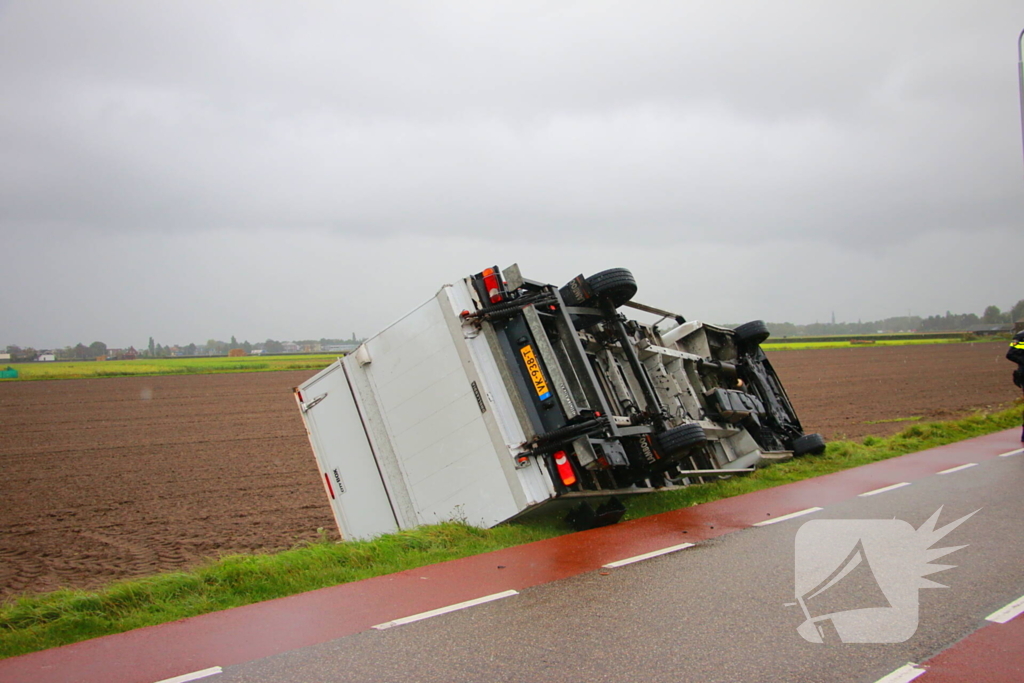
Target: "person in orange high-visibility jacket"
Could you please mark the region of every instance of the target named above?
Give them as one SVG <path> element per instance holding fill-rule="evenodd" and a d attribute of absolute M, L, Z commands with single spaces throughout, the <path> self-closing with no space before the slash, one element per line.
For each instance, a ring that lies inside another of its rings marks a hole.
<path fill-rule="evenodd" d="M 1014 335 L 1006 355 L 1006 358 L 1011 361 L 1017 363 L 1018 367 L 1013 371 L 1013 380 L 1015 385 L 1024 390 L 1024 329 Z M 1024 442 L 1024 424 L 1022 424 L 1022 433 L 1021 438 L 1023 444 Z"/>

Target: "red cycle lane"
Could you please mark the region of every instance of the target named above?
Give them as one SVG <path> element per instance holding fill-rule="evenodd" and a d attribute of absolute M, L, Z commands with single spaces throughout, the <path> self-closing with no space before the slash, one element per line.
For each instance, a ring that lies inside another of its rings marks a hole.
<path fill-rule="evenodd" d="M 1024 617 L 1018 617 L 1003 624 L 994 624 L 983 627 L 963 640 L 925 662 L 922 666 L 926 670 L 924 674 L 914 679 L 915 683 L 961 683 L 968 680 L 974 683 L 1019 683 L 1024 680 Z"/>
<path fill-rule="evenodd" d="M 0 661 L 0 683 L 149 683 L 217 666 L 230 666 L 351 635 L 392 620 L 512 589 L 519 590 L 599 569 L 608 563 L 687 542 L 695 543 L 749 527 L 792 512 L 836 503 L 881 487 L 927 477 L 953 466 L 995 458 L 1020 447 L 1018 430 L 1014 429 L 824 476 L 602 528 L 333 587 L 100 638 Z M 940 675 L 938 657 L 933 675 Z"/>

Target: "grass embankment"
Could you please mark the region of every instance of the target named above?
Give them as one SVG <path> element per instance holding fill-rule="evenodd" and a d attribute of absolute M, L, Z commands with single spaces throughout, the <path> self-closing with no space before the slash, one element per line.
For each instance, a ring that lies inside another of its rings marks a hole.
<path fill-rule="evenodd" d="M 108 377 L 228 373 L 318 369 L 325 367 L 336 360 L 340 354 L 316 354 L 312 355 L 295 355 L 228 357 L 151 358 L 135 360 L 51 362 L 20 363 L 10 366 L 18 371 L 19 378 L 0 381 L 13 381 L 92 378 Z"/>
<path fill-rule="evenodd" d="M 0 658 L 6 657 L 214 611 L 526 543 L 568 533 L 558 518 L 550 516 L 486 530 L 459 523 L 441 524 L 381 537 L 372 541 L 334 543 L 325 540 L 274 555 L 230 556 L 211 562 L 191 572 L 173 573 L 117 583 L 100 591 L 60 591 L 17 599 L 0 606 Z M 1002 412 L 950 422 L 919 424 L 889 438 L 866 437 L 861 443 L 841 441 L 830 443 L 825 454 L 773 465 L 752 474 L 688 488 L 629 498 L 627 520 L 782 485 L 1020 425 L 1020 405 Z"/>

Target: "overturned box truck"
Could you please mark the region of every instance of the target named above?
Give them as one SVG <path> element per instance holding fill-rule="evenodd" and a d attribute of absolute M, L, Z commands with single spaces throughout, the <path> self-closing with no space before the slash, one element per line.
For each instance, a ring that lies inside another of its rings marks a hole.
<path fill-rule="evenodd" d="M 442 288 L 434 297 L 295 389 L 296 397 L 338 526 L 344 538 L 363 538 L 454 518 L 487 528 L 560 501 L 568 510 L 567 520 L 578 529 L 616 522 L 624 512 L 621 495 L 675 487 L 746 472 L 767 461 L 824 451 L 822 436 L 804 433 L 790 400 L 760 346 L 770 333 L 760 320 L 728 330 L 631 301 L 638 287 L 630 271 L 620 268 L 578 277 L 561 287 L 526 279 L 515 264 L 503 270 L 493 267 Z M 620 313 L 624 306 L 662 317 L 656 324 L 642 324 Z"/>

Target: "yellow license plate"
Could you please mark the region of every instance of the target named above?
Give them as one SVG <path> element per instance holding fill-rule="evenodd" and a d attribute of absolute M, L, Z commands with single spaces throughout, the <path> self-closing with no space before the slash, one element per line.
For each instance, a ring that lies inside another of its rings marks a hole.
<path fill-rule="evenodd" d="M 532 346 L 526 345 L 520 349 L 529 375 L 540 400 L 545 400 L 551 397 L 551 393 L 539 363 L 534 354 Z"/>

